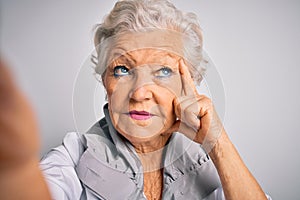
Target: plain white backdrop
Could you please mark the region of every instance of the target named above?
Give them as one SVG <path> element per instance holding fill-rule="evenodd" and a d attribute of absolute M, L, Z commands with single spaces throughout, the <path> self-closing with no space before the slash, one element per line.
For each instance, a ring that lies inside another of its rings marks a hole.
<path fill-rule="evenodd" d="M 191 0 L 185 1 L 173 0 L 174 4 L 182 10 L 195 12 L 199 17 L 204 35 L 204 44 L 205 48 L 217 67 L 222 78 L 225 90 L 225 126 L 227 131 L 250 170 L 254 175 L 267 193 L 275 199 L 285 199 L 294 200 L 299 199 L 300 193 L 300 153 L 300 124 L 300 55 L 300 1 L 294 0 L 263 0 L 243 1 Z M 11 64 L 16 77 L 21 87 L 27 94 L 33 105 L 38 117 L 40 127 L 42 144 L 41 155 L 48 151 L 52 147 L 59 145 L 64 135 L 69 131 L 76 131 L 76 125 L 73 118 L 72 104 L 73 88 L 77 74 L 93 49 L 93 26 L 100 22 L 113 6 L 114 1 L 92 0 L 87 1 L 55 0 L 50 1 L 42 0 L 0 0 L 0 37 L 1 53 Z M 93 117 L 86 119 L 85 123 L 93 124 Z M 79 112 L 84 116 L 88 116 L 88 112 L 83 109 Z M 82 97 L 88 102 L 90 97 Z M 87 83 L 87 89 L 90 85 L 94 83 Z"/>

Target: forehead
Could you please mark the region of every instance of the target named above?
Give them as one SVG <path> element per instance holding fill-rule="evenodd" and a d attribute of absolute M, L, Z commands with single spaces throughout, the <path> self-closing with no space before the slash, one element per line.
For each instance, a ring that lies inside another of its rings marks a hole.
<path fill-rule="evenodd" d="M 149 58 L 155 59 L 159 59 L 166 58 L 163 60 L 179 57 L 184 57 L 183 52 L 183 34 L 174 31 L 166 30 L 153 30 L 155 31 L 139 32 L 128 32 L 120 34 L 114 37 L 111 41 L 111 43 L 107 62 L 108 61 L 110 63 L 116 59 L 127 58 L 131 58 L 131 60 L 148 59 L 150 62 Z"/>

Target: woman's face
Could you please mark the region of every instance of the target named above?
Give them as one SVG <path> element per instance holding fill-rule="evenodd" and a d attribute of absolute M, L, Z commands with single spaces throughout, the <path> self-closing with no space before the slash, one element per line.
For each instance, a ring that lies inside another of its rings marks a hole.
<path fill-rule="evenodd" d="M 109 103 L 109 110 L 112 122 L 117 131 L 130 141 L 136 142 L 149 140 L 156 136 L 163 134 L 172 126 L 176 119 L 173 107 L 173 100 L 181 94 L 182 90 L 181 77 L 179 71 L 179 60 L 182 58 L 167 51 L 156 49 L 146 48 L 128 52 L 125 54 L 113 60 L 107 69 L 104 78 L 104 85 L 106 89 Z"/>

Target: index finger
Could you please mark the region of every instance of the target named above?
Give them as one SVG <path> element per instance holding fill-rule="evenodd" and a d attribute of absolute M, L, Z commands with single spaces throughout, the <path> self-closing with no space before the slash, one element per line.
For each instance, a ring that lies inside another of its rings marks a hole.
<path fill-rule="evenodd" d="M 198 93 L 191 75 L 189 71 L 188 67 L 185 62 L 184 59 L 180 59 L 179 64 L 179 71 L 181 75 L 182 86 L 184 94 L 184 95 L 189 96 L 195 95 L 196 97 L 197 93 Z"/>

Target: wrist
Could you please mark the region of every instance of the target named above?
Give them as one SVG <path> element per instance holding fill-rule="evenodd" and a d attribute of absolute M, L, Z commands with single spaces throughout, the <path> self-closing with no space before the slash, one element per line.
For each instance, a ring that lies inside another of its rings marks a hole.
<path fill-rule="evenodd" d="M 225 131 L 226 130 L 223 130 L 220 136 L 216 142 L 214 146 L 209 153 L 208 153 L 211 158 L 213 161 L 215 163 L 227 157 L 228 157 L 228 152 L 233 149 L 234 149 L 233 145 Z"/>

